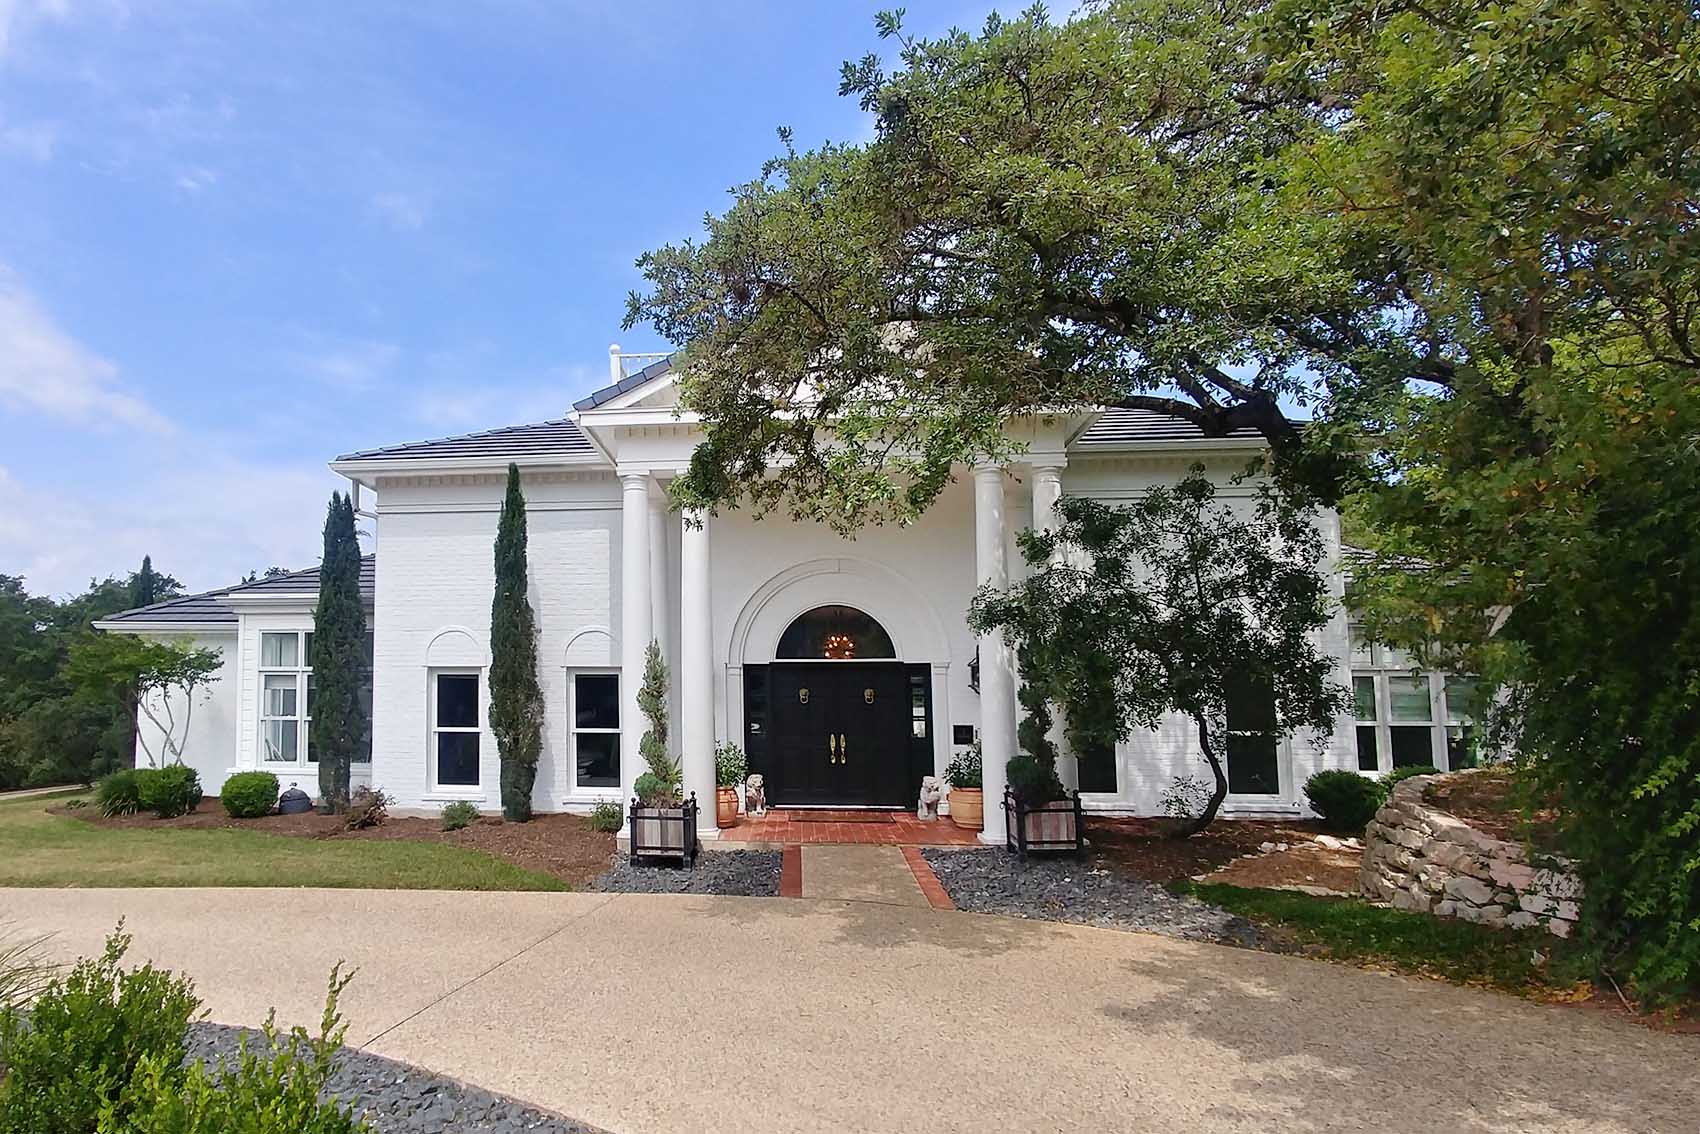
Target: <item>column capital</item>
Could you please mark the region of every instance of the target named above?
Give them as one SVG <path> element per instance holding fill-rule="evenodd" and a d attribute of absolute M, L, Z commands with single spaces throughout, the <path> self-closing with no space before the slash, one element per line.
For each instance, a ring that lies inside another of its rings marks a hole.
<path fill-rule="evenodd" d="M 988 459 L 983 459 L 975 462 L 972 466 L 973 475 L 978 479 L 987 479 L 993 477 L 1000 477 L 1007 469 L 1007 463 Z"/>
<path fill-rule="evenodd" d="M 652 474 L 650 468 L 621 465 L 616 467 L 616 473 L 621 483 L 623 488 L 630 489 L 641 486 L 647 489 L 652 479 Z"/>
<path fill-rule="evenodd" d="M 1059 475 L 1067 465 L 1067 458 L 1065 454 L 1035 454 L 1030 457 L 1029 463 L 1035 475 Z"/>

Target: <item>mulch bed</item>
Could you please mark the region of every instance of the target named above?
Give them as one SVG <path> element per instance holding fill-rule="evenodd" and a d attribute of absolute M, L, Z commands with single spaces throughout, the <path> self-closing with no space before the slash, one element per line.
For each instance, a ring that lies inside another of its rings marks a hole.
<path fill-rule="evenodd" d="M 1251 858 L 1241 858 L 1206 876 L 1204 881 L 1248 888 L 1295 888 L 1311 891 L 1326 891 L 1350 895 L 1356 893 L 1362 854 L 1361 849 L 1329 848 L 1313 841 L 1289 842 L 1287 850 L 1278 850 Z"/>
<path fill-rule="evenodd" d="M 1562 853 L 1557 828 L 1559 814 L 1556 808 L 1533 799 L 1511 770 L 1506 768 L 1491 768 L 1440 778 L 1425 791 L 1424 801 L 1451 814 L 1493 837 L 1512 842 L 1528 842 L 1538 849 L 1550 853 Z"/>
<path fill-rule="evenodd" d="M 1256 853 L 1264 842 L 1297 844 L 1326 829 L 1315 822 L 1218 819 L 1202 833 L 1184 839 L 1171 837 L 1177 821 L 1157 818 L 1116 818 L 1091 816 L 1086 823 L 1092 864 L 1158 883 L 1189 879 L 1215 870 L 1247 854 Z"/>
<path fill-rule="evenodd" d="M 208 797 L 194 813 L 165 821 L 146 814 L 104 818 L 91 806 L 75 809 L 56 806 L 46 810 L 101 826 L 138 829 L 239 829 L 280 836 L 322 839 L 391 840 L 440 843 L 480 851 L 530 870 L 553 876 L 580 888 L 607 868 L 614 846 L 614 835 L 590 829 L 586 816 L 562 813 L 539 814 L 527 823 L 508 823 L 495 816 L 487 816 L 459 831 L 444 831 L 438 818 L 391 817 L 380 826 L 348 831 L 342 817 L 317 814 L 273 815 L 256 819 L 233 819 L 226 814 L 216 798 Z"/>

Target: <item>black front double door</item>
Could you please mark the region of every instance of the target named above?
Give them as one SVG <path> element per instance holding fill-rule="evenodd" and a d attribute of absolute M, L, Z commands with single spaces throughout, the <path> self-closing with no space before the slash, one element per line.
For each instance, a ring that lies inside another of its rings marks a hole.
<path fill-rule="evenodd" d="M 775 663 L 770 667 L 771 755 L 779 773 L 770 802 L 783 806 L 908 806 L 910 793 L 909 776 L 911 724 L 909 678 L 903 663 L 853 662 Z"/>

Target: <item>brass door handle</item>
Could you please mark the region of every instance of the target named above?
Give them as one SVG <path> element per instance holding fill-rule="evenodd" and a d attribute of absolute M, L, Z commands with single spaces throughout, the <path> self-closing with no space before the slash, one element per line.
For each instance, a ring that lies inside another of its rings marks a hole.
<path fill-rule="evenodd" d="M 837 753 L 838 743 L 837 737 L 829 733 L 829 764 L 836 764 L 838 761 Z"/>
<path fill-rule="evenodd" d="M 847 738 L 844 733 L 839 735 L 840 757 L 840 764 L 847 763 Z"/>

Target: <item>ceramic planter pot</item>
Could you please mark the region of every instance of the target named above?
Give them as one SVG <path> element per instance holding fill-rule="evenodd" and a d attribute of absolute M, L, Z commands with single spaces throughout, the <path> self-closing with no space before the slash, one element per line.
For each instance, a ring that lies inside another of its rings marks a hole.
<path fill-rule="evenodd" d="M 948 794 L 949 806 L 949 819 L 959 827 L 979 831 L 983 826 L 983 789 L 953 787 Z"/>
<path fill-rule="evenodd" d="M 717 812 L 717 827 L 724 829 L 734 826 L 738 822 L 739 802 L 737 791 L 732 787 L 718 787 L 716 792 Z"/>

